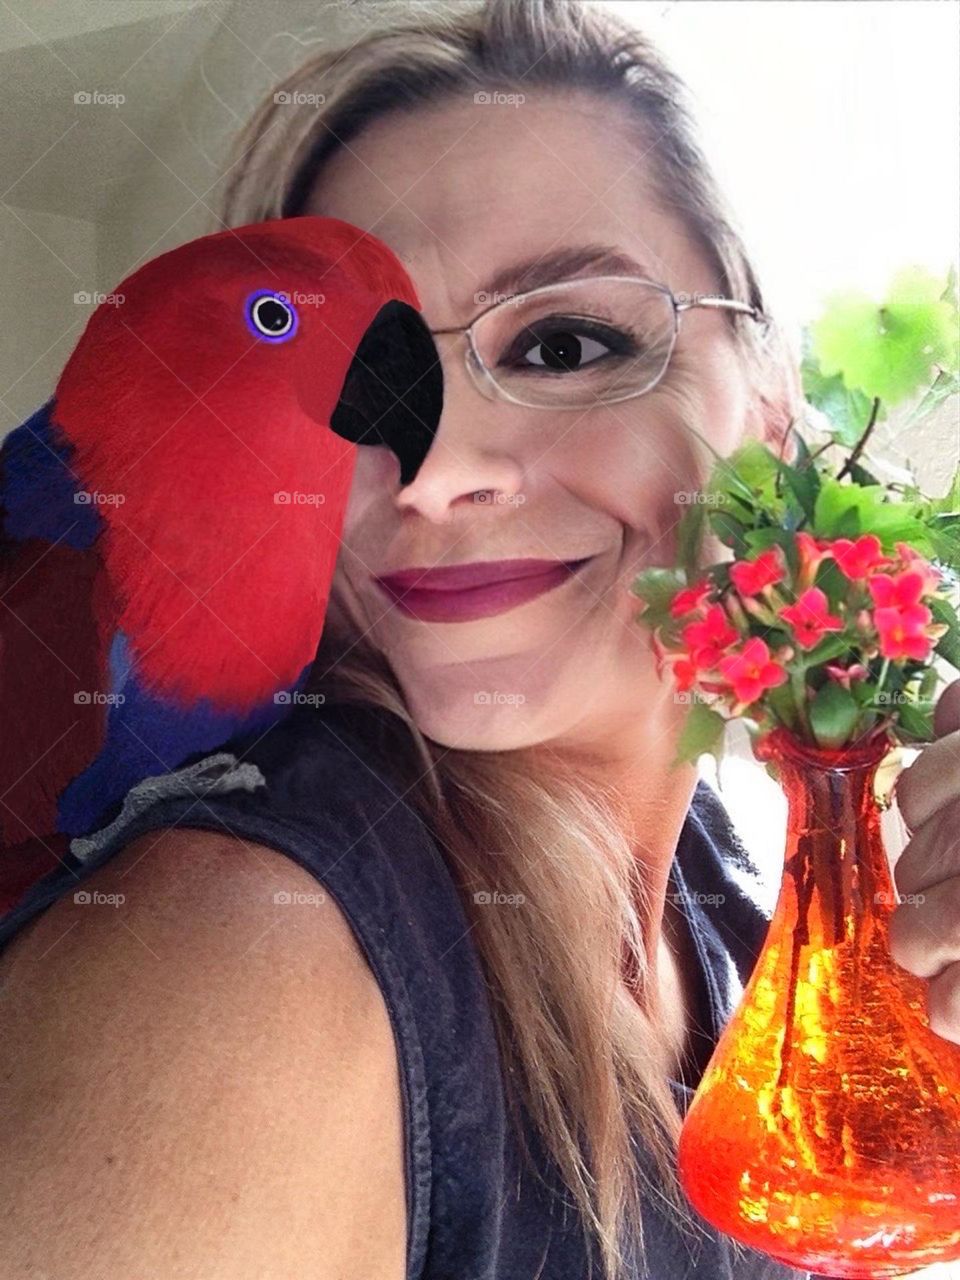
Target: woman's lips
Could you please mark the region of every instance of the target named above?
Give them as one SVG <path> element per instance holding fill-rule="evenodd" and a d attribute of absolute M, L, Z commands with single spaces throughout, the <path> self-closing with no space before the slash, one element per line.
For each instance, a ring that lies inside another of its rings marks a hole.
<path fill-rule="evenodd" d="M 434 570 L 409 570 L 373 580 L 402 614 L 423 621 L 466 621 L 503 613 L 562 584 L 592 557 L 574 561 L 538 561 L 524 560 L 474 564 Z M 415 581 L 419 585 L 404 585 Z M 473 579 L 475 585 L 467 585 Z"/>

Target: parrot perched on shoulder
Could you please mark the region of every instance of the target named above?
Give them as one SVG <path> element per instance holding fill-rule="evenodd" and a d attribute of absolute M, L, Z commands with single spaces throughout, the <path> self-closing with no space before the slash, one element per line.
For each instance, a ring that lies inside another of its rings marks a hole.
<path fill-rule="evenodd" d="M 9 909 L 32 882 L 55 865 L 73 837 L 96 831 L 134 784 L 282 718 L 305 680 L 320 641 L 358 446 L 383 445 L 399 458 L 401 484 L 412 481 L 433 440 L 442 406 L 443 374 L 412 283 L 398 258 L 380 240 L 338 219 L 306 216 L 269 220 L 201 237 L 146 262 L 96 306 L 47 403 L 6 437 L 0 454 L 0 910 Z"/>

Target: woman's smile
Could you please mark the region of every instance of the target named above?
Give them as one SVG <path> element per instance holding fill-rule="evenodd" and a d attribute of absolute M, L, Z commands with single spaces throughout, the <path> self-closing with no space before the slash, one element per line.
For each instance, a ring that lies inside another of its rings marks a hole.
<path fill-rule="evenodd" d="M 595 556 L 573 561 L 502 561 L 458 567 L 443 582 L 443 570 L 417 571 L 411 577 L 410 571 L 374 578 L 374 582 L 404 616 L 422 621 L 461 622 L 503 613 L 540 596 L 564 584 Z"/>

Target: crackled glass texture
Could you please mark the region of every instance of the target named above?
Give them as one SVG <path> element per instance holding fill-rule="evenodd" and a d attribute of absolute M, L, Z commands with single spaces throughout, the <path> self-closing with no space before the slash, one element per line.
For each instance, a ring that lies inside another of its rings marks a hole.
<path fill-rule="evenodd" d="M 723 1232 L 796 1268 L 834 1277 L 893 1277 L 960 1256 L 960 1047 L 929 1029 L 923 981 L 897 965 L 889 954 L 887 920 L 898 903 L 883 842 L 873 778 L 889 744 L 881 740 L 831 752 L 808 747 L 780 728 L 758 745 L 757 754 L 776 767 L 789 807 L 783 881 L 767 937 L 737 1010 L 725 1028 L 687 1112 L 680 1140 L 680 1177 L 693 1206 Z"/>

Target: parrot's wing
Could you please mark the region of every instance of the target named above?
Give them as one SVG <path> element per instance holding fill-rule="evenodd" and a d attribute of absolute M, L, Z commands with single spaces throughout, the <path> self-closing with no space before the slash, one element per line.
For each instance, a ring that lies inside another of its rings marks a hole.
<path fill-rule="evenodd" d="M 104 702 L 111 607 L 97 544 L 101 522 L 93 495 L 80 490 L 70 466 L 70 450 L 55 424 L 55 406 L 51 400 L 7 437 L 0 452 L 0 784 L 0 848 L 38 841 L 56 831 L 57 796 L 94 758 L 103 740 L 107 706 Z"/>
<path fill-rule="evenodd" d="M 109 656 L 110 686 L 107 725 L 102 748 L 94 761 L 66 789 L 59 801 L 58 829 L 71 835 L 86 835 L 105 822 L 131 788 L 147 778 L 162 775 L 229 742 L 234 736 L 265 732 L 287 713 L 292 697 L 304 684 L 312 664 L 302 669 L 293 689 L 242 714 L 217 708 L 202 698 L 179 702 L 146 689 L 132 657 L 127 637 L 119 630 L 114 634 Z"/>

